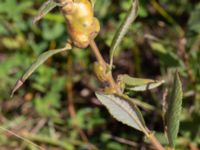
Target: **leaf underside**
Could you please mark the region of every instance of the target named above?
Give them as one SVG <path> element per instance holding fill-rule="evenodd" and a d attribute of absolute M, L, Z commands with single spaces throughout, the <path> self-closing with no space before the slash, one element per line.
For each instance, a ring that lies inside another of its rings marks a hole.
<path fill-rule="evenodd" d="M 138 108 L 134 105 L 130 103 L 126 100 L 121 97 L 111 94 L 107 94 L 96 92 L 96 95 L 97 97 L 100 101 L 108 110 L 111 115 L 117 120 L 129 126 L 141 131 L 145 132 L 145 125 L 141 114 Z"/>
<path fill-rule="evenodd" d="M 162 80 L 160 81 L 156 80 L 148 79 L 139 78 L 135 78 L 128 75 L 120 75 L 118 79 L 118 80 L 123 86 L 124 84 L 126 88 L 133 91 L 144 91 L 148 90 L 153 89 L 161 85 L 166 81 Z"/>

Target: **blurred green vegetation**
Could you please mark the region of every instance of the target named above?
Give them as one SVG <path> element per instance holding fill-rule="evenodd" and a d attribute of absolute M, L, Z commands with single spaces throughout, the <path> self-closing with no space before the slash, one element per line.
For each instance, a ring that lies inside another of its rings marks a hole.
<path fill-rule="evenodd" d="M 37 70 L 13 98 L 9 98 L 10 92 L 16 81 L 28 67 L 37 57 L 41 53 L 48 50 L 63 47 L 68 37 L 65 28 L 66 24 L 58 9 L 55 9 L 36 25 L 32 25 L 32 19 L 44 1 L 40 0 L 0 0 L 0 112 L 0 118 L 1 126 L 10 130 L 42 146 L 46 149 L 88 149 L 89 146 L 86 141 L 100 149 L 105 150 L 118 150 L 141 149 L 143 148 L 150 149 L 148 142 L 144 143 L 143 135 L 139 132 L 124 125 L 113 119 L 97 100 L 94 95 L 94 91 L 101 87 L 93 73 L 93 63 L 95 59 L 89 48 L 87 49 L 74 49 L 69 54 L 63 53 L 59 54 L 51 58 Z M 163 131 L 163 125 L 161 113 L 162 107 L 162 96 L 165 89 L 171 85 L 171 76 L 173 71 L 178 68 L 182 79 L 184 92 L 183 107 L 179 137 L 177 141 L 177 149 L 184 150 L 190 149 L 195 150 L 200 146 L 200 35 L 200 2 L 197 0 L 182 0 L 178 1 L 162 0 L 140 0 L 140 4 L 139 15 L 121 44 L 114 61 L 115 66 L 114 75 L 121 74 L 129 74 L 136 77 L 142 77 L 166 80 L 166 84 L 157 90 L 151 91 L 144 93 L 129 93 L 134 97 L 155 106 L 154 111 L 142 110 L 148 127 L 154 131 L 164 145 L 163 136 L 159 133 Z M 95 9 L 95 13 L 101 23 L 101 32 L 96 39 L 96 41 L 107 61 L 109 57 L 109 47 L 113 36 L 117 28 L 124 16 L 130 6 L 131 0 L 96 0 Z M 34 146 L 4 131 L 0 131 L 0 149 L 25 149 L 36 150 Z M 74 115 L 70 113 L 70 108 L 74 104 L 77 113 Z M 123 139 L 132 141 L 132 143 L 123 143 Z"/>

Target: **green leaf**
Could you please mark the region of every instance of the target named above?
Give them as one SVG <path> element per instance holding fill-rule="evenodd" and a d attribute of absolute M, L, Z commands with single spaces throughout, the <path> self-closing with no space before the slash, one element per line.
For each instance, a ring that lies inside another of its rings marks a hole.
<path fill-rule="evenodd" d="M 192 11 L 188 22 L 188 27 L 189 29 L 198 33 L 200 33 L 200 18 L 199 20 L 200 12 L 200 3 L 197 4 L 199 5 L 196 5 L 195 9 Z"/>
<path fill-rule="evenodd" d="M 90 0 L 93 8 L 94 8 L 96 1 L 97 0 Z"/>
<path fill-rule="evenodd" d="M 154 52 L 160 57 L 160 61 L 167 67 L 184 67 L 184 63 L 182 61 L 174 52 L 170 50 L 170 48 L 171 47 L 165 46 L 160 42 L 151 42 L 150 45 L 153 50 L 153 52 Z"/>
<path fill-rule="evenodd" d="M 12 91 L 11 96 L 12 97 L 13 95 L 23 84 L 33 72 L 51 56 L 64 51 L 68 50 L 72 48 L 70 44 L 67 44 L 69 45 L 65 45 L 67 46 L 61 49 L 52 50 L 42 53 L 36 60 L 27 70 L 19 80 L 17 80 L 16 84 Z"/>
<path fill-rule="evenodd" d="M 179 129 L 180 118 L 181 114 L 182 104 L 182 97 L 183 93 L 182 90 L 182 86 L 178 73 L 176 73 L 175 76 L 173 85 L 170 96 L 169 95 L 168 104 L 168 109 L 166 114 L 167 128 L 167 134 L 169 141 L 170 146 L 174 148 L 175 147 L 175 143 Z"/>
<path fill-rule="evenodd" d="M 116 49 L 120 43 L 127 32 L 129 27 L 134 20 L 136 19 L 138 11 L 138 0 L 134 0 L 134 2 L 132 2 L 131 8 L 129 10 L 126 17 L 125 18 L 122 22 L 122 23 L 114 36 L 113 40 L 112 41 L 110 52 L 110 67 L 112 68 L 114 54 L 115 54 Z"/>
<path fill-rule="evenodd" d="M 57 6 L 58 6 L 60 5 L 53 0 L 49 0 L 47 1 L 43 4 L 39 10 L 38 14 L 34 17 L 33 21 L 33 25 L 34 24 L 42 18 L 49 12 L 54 8 Z"/>
<path fill-rule="evenodd" d="M 128 96 L 123 94 L 119 94 L 117 93 L 116 95 L 122 98 L 127 101 L 130 101 L 128 102 L 135 104 L 133 105 L 137 105 L 137 106 L 142 108 L 146 111 L 151 111 L 155 110 L 155 107 L 149 104 L 138 99 L 132 98 Z"/>
<path fill-rule="evenodd" d="M 153 89 L 161 85 L 166 81 L 162 80 L 160 81 L 156 80 L 148 79 L 137 78 L 131 77 L 127 75 L 120 75 L 118 79 L 121 84 L 126 86 L 124 87 L 130 90 L 137 91 L 143 91 Z"/>
<path fill-rule="evenodd" d="M 132 103 L 122 97 L 116 95 L 110 94 L 100 93 L 96 92 L 96 95 L 97 97 L 100 101 L 108 110 L 113 117 L 117 120 L 127 125 L 143 132 L 146 132 L 145 128 L 145 124 L 142 116 L 138 108 Z"/>

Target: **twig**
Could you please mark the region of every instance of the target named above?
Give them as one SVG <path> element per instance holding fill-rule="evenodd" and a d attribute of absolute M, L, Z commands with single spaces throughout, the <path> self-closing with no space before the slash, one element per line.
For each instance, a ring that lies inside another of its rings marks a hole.
<path fill-rule="evenodd" d="M 104 67 L 105 67 L 106 69 L 107 65 L 100 52 L 94 40 L 93 39 L 90 43 L 91 48 L 94 53 L 96 58 L 99 63 L 100 64 Z M 150 141 L 154 147 L 158 150 L 164 150 L 164 148 L 155 137 L 150 131 L 148 128 L 145 128 L 144 133 Z M 109 83 L 110 87 L 116 89 L 117 92 L 118 90 L 121 95 L 121 90 L 120 92 L 119 88 L 113 78 L 112 74 L 110 72 L 109 77 L 108 79 L 107 77 L 107 82 Z"/>
<path fill-rule="evenodd" d="M 94 53 L 96 58 L 97 58 L 97 60 L 99 63 L 100 64 L 106 69 L 104 70 L 108 70 L 105 68 L 107 68 L 107 64 L 103 58 L 94 40 L 93 39 L 90 43 L 91 48 L 93 52 Z M 115 82 L 111 73 L 109 73 L 109 75 L 107 79 L 107 82 L 111 85 L 109 86 L 115 89 L 118 90 L 117 84 Z"/>
<path fill-rule="evenodd" d="M 0 130 L 2 130 L 8 133 L 9 133 L 14 136 L 32 145 L 40 149 L 41 150 L 46 150 L 40 146 L 36 144 L 30 140 L 17 134 L 12 131 L 2 127 L 0 127 Z"/>
<path fill-rule="evenodd" d="M 111 135 L 111 139 L 116 140 L 116 141 L 121 143 L 124 144 L 134 147 L 138 147 L 138 144 L 134 142 L 120 137 L 114 136 Z"/>
<path fill-rule="evenodd" d="M 166 150 L 164 148 L 156 138 L 153 134 L 149 132 L 149 134 L 145 136 L 147 136 L 147 137 L 155 148 L 158 150 Z M 148 129 L 147 128 L 147 130 L 148 130 Z"/>
<path fill-rule="evenodd" d="M 31 130 L 31 133 L 37 133 L 45 124 L 47 120 L 47 119 L 44 118 L 44 119 L 39 120 L 39 121 L 35 127 Z"/>
<path fill-rule="evenodd" d="M 76 119 L 76 111 L 74 103 L 73 85 L 72 77 L 70 76 L 74 76 L 73 75 L 71 67 L 72 68 L 71 66 L 73 65 L 72 62 L 72 58 L 69 56 L 67 63 L 67 68 L 69 76 L 69 77 L 66 84 L 67 98 L 67 108 L 71 118 L 75 121 L 73 127 L 74 125 L 74 127 L 77 131 L 79 134 L 81 138 L 84 142 L 89 143 L 89 141 L 83 130 L 80 128 L 78 126 L 75 119 Z"/>

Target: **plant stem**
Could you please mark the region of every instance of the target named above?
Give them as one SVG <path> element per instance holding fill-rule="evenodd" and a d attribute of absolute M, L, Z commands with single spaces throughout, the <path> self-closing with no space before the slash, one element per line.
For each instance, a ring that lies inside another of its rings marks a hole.
<path fill-rule="evenodd" d="M 156 136 L 150 136 L 149 139 L 156 149 L 157 148 L 159 150 L 166 150 L 164 148 L 158 141 L 155 137 Z"/>
<path fill-rule="evenodd" d="M 90 46 L 92 50 L 95 55 L 95 58 L 96 56 L 98 63 L 99 61 L 99 64 L 103 66 L 105 69 L 106 71 L 107 65 L 107 64 L 103 58 L 94 40 L 93 39 L 90 43 Z M 109 82 L 110 87 L 114 88 L 114 89 L 118 90 L 118 87 L 113 78 L 112 74 L 110 72 L 109 75 L 107 79 L 108 84 Z"/>
<path fill-rule="evenodd" d="M 93 39 L 90 43 L 90 46 L 92 50 L 95 55 L 96 58 L 100 65 L 101 65 L 105 68 L 107 68 L 107 64 L 103 58 L 94 40 Z M 146 131 L 144 133 L 150 141 L 154 147 L 158 150 L 165 150 L 164 148 L 155 137 L 149 130 L 150 129 L 146 129 Z M 113 78 L 112 73 L 110 73 L 109 76 L 109 78 L 107 78 L 107 82 L 109 83 L 110 87 L 116 89 L 116 91 L 119 91 L 121 93 L 118 86 L 117 85 Z"/>
<path fill-rule="evenodd" d="M 86 135 L 82 129 L 77 125 L 76 114 L 76 109 L 74 104 L 74 100 L 73 85 L 73 79 L 72 81 L 73 73 L 72 68 L 71 66 L 73 65 L 72 58 L 70 55 L 67 62 L 67 68 L 69 76 L 67 81 L 66 84 L 66 90 L 68 94 L 67 95 L 67 106 L 68 106 L 67 108 L 69 112 L 70 116 L 73 121 L 73 126 L 77 131 L 79 134 L 81 138 L 85 143 L 89 143 L 89 141 Z"/>
<path fill-rule="evenodd" d="M 147 130 L 147 134 L 146 132 L 145 134 L 154 147 L 158 150 L 165 150 L 165 149 L 156 138 L 149 130 L 150 129 L 145 129 Z"/>

